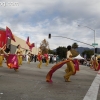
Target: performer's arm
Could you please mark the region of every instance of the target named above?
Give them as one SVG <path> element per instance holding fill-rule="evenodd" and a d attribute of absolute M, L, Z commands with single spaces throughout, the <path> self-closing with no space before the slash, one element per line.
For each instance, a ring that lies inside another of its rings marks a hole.
<path fill-rule="evenodd" d="M 4 50 L 6 49 L 6 44 L 1 48 Z"/>
<path fill-rule="evenodd" d="M 2 51 L 4 55 L 5 54 L 7 56 L 9 55 L 2 49 L 4 48 L 0 48 L 0 51 Z"/>
<path fill-rule="evenodd" d="M 18 50 L 19 49 L 16 49 L 15 54 L 17 54 Z"/>

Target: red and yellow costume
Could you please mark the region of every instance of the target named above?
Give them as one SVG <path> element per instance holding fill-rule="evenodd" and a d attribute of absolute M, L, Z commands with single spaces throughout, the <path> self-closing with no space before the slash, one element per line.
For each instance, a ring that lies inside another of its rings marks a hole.
<path fill-rule="evenodd" d="M 4 50 L 3 48 L 0 48 L 0 67 L 2 67 L 3 59 L 4 59 L 4 55 L 8 55 Z"/>
<path fill-rule="evenodd" d="M 96 72 L 97 71 L 100 69 L 100 61 L 98 64 L 98 58 L 95 56 L 96 57 L 92 56 L 91 59 L 91 64 L 90 68 L 94 68 Z"/>
<path fill-rule="evenodd" d="M 23 57 L 23 52 L 21 50 L 20 55 L 21 53 L 20 58 L 20 65 L 22 65 Z"/>
<path fill-rule="evenodd" d="M 97 71 L 99 70 L 99 64 L 96 56 L 93 61 L 93 65 L 96 72 Z"/>
<path fill-rule="evenodd" d="M 43 53 L 39 52 L 37 58 L 39 62 L 38 67 L 39 68 L 41 68 L 42 62 L 42 54 Z"/>
<path fill-rule="evenodd" d="M 44 56 L 46 60 L 46 66 L 48 66 L 49 62 L 48 54 L 44 54 Z"/>
<path fill-rule="evenodd" d="M 18 61 L 18 65 L 22 65 L 22 51 L 19 49 L 17 49 L 15 54 L 17 54 Z"/>
<path fill-rule="evenodd" d="M 0 67 L 2 67 L 3 59 L 4 58 L 3 55 L 0 55 Z"/>
<path fill-rule="evenodd" d="M 75 74 L 76 70 L 75 69 L 74 64 L 71 57 L 72 57 L 72 53 L 69 51 L 67 51 L 67 59 L 70 60 L 70 61 L 66 63 L 67 65 L 66 73 L 64 77 L 65 81 L 70 81 L 70 76 L 74 74 Z"/>

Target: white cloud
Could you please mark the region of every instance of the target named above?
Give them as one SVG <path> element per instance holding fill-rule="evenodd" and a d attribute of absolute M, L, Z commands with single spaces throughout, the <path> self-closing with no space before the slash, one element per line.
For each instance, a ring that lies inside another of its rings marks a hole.
<path fill-rule="evenodd" d="M 19 4 L 19 6 L 6 6 L 4 7 L 0 6 L 0 27 L 6 28 L 4 27 L 8 26 L 12 30 L 14 34 L 24 39 L 24 40 L 28 37 L 26 36 L 30 36 L 31 42 L 35 42 L 39 47 L 40 42 L 45 38 L 49 41 L 50 46 L 51 49 L 54 49 L 59 46 L 66 46 L 70 44 L 71 45 L 74 41 L 64 38 L 56 38 L 52 37 L 50 40 L 48 38 L 48 34 L 51 33 L 52 35 L 53 36 L 63 36 L 67 37 L 84 42 L 91 44 L 94 42 L 94 34 L 92 30 L 88 29 L 85 27 L 78 27 L 78 24 L 80 24 L 84 26 L 88 26 L 94 29 L 96 29 L 96 42 L 98 42 L 99 43 L 100 34 L 99 36 L 100 29 L 99 31 L 100 25 L 100 5 L 100 1 L 98 0 L 93 0 L 89 1 L 85 0 L 20 0 L 22 1 L 18 0 L 17 1 Z M 81 46 L 87 46 L 87 45 L 80 43 L 78 43 L 80 47 Z M 5 0 L 6 4 L 8 1 L 9 0 Z M 0 2 L 4 2 L 2 1 L 4 0 L 0 1 Z M 99 45 L 100 48 L 100 43 Z"/>

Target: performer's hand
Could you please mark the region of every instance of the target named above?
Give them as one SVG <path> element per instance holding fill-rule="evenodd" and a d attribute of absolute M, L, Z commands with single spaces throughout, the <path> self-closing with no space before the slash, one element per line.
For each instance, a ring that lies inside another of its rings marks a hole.
<path fill-rule="evenodd" d="M 2 57 L 4 54 L 1 54 Z"/>
<path fill-rule="evenodd" d="M 6 56 L 9 56 L 7 53 Z"/>

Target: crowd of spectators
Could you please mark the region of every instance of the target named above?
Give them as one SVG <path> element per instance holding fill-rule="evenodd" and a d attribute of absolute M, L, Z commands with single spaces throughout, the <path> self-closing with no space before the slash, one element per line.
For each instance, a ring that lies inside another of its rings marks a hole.
<path fill-rule="evenodd" d="M 58 55 L 49 55 L 48 58 L 49 59 L 49 63 L 53 64 L 53 63 L 58 63 L 60 60 Z M 37 59 L 37 55 L 32 54 L 30 55 L 30 60 L 31 62 L 35 62 L 39 60 Z M 42 61 L 43 63 L 46 63 L 46 60 L 44 56 L 42 56 Z M 26 60 L 26 59 L 23 59 Z M 25 58 L 25 57 L 24 57 Z"/>

